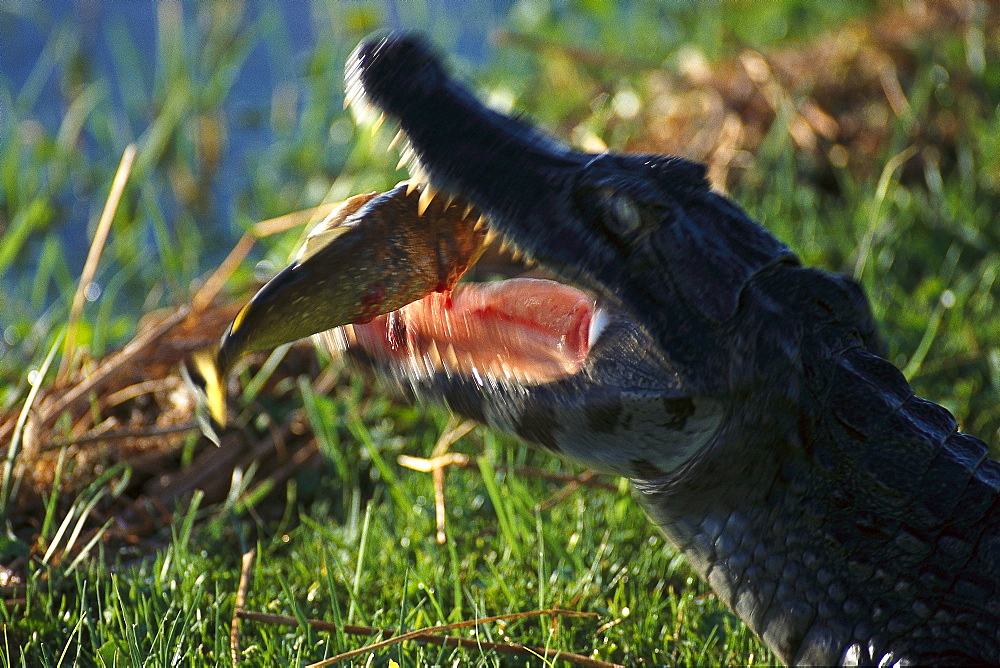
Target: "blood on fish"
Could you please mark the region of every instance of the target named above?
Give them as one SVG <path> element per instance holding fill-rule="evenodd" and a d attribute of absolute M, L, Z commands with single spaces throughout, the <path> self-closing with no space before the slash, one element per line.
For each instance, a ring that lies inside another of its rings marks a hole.
<path fill-rule="evenodd" d="M 397 351 L 401 350 L 408 339 L 408 332 L 404 320 L 400 315 L 399 310 L 390 312 L 387 316 L 387 325 L 385 331 L 385 337 L 389 350 L 393 351 Z"/>
<path fill-rule="evenodd" d="M 455 258 L 458 254 L 452 239 L 447 236 L 439 235 L 437 242 L 438 282 L 434 290 L 436 292 L 444 292 L 452 287 L 458 276 L 453 277 L 453 274 L 460 273 L 455 271 L 457 270 Z"/>
<path fill-rule="evenodd" d="M 385 302 L 386 292 L 385 287 L 379 284 L 374 284 L 365 289 L 359 300 L 360 311 L 358 317 L 354 322 L 360 324 L 364 324 L 370 322 L 375 316 L 379 315 L 380 306 Z"/>

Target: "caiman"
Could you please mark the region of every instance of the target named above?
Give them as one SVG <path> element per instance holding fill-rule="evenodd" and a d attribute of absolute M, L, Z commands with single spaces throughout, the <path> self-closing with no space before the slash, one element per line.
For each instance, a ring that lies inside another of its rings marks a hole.
<path fill-rule="evenodd" d="M 393 33 L 362 42 L 346 64 L 347 99 L 364 113 L 383 113 L 400 127 L 413 180 L 476 205 L 490 228 L 560 279 L 460 285 L 450 302 L 419 302 L 336 335 L 351 352 L 412 397 L 443 402 L 456 411 L 597 470 L 627 477 L 655 523 L 718 595 L 788 664 L 1000 664 L 1000 463 L 989 458 L 984 442 L 960 432 L 950 412 L 915 395 L 899 370 L 880 356 L 879 340 L 866 297 L 856 282 L 802 265 L 792 251 L 708 184 L 704 166 L 674 156 L 577 153 L 519 119 L 489 109 L 447 74 L 438 56 L 419 36 Z M 342 299 L 317 263 L 311 277 L 268 297 L 278 314 L 292 315 L 296 297 Z M 287 341 L 276 320 L 265 326 L 247 316 L 234 330 L 240 337 L 261 327 Z"/>

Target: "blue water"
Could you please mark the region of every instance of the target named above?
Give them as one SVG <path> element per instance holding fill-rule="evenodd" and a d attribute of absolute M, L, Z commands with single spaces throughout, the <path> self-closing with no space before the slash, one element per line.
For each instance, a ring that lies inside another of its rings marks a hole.
<path fill-rule="evenodd" d="M 29 100 L 28 109 L 17 109 L 16 119 L 32 118 L 53 136 L 59 129 L 70 101 L 61 84 L 67 78 L 65 58 L 47 72 L 43 66 L 46 58 L 58 52 L 56 36 L 63 31 L 79 40 L 79 65 L 87 80 L 106 81 L 116 122 L 123 123 L 121 145 L 140 139 L 152 118 L 136 118 L 134 86 L 148 93 L 155 86 L 158 24 L 156 2 L 144 0 L 101 2 L 93 0 L 0 3 L 0 114 L 10 114 L 1 100 Z M 207 209 L 196 214 L 199 223 L 208 227 L 210 247 L 205 249 L 202 260 L 208 269 L 223 258 L 240 232 L 232 223 L 239 204 L 233 194 L 246 192 L 252 172 L 246 167 L 277 140 L 267 119 L 275 86 L 301 73 L 322 36 L 317 34 L 316 12 L 331 10 L 323 0 L 273 3 L 247 2 L 244 23 L 252 26 L 261 15 L 280 16 L 283 48 L 274 52 L 285 54 L 291 49 L 291 62 L 279 62 L 260 39 L 245 60 L 222 107 L 227 121 L 225 146 Z M 437 38 L 447 32 L 447 49 L 475 66 L 491 59 L 490 31 L 502 26 L 513 0 L 384 0 L 370 4 L 341 0 L 339 10 L 371 6 L 384 28 L 421 30 Z M 71 183 L 55 199 L 61 218 L 49 232 L 62 236 L 70 276 L 79 276 L 89 244 L 88 226 L 92 227 L 107 192 L 94 190 L 81 199 Z M 0 281 L 0 286 L 29 283 L 35 270 L 40 240 L 33 237 L 23 255 Z M 109 156 L 106 143 L 98 142 L 85 127 L 78 145 L 91 159 L 113 168 L 120 156 L 120 150 Z M 111 42 L 124 31 L 139 57 L 128 72 L 121 72 L 121 60 Z M 199 15 L 195 3 L 180 4 L 187 30 Z M 177 214 L 175 201 L 163 202 L 168 225 Z M 339 104 L 339 99 L 331 93 L 331 104 Z M 0 212 L 8 205 L 0 199 Z M 0 312 L 0 329 L 5 318 Z"/>

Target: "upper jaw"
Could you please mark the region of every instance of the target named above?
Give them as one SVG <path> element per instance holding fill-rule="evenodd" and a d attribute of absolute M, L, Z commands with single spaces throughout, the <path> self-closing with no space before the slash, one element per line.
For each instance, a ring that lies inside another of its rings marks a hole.
<path fill-rule="evenodd" d="M 456 193 L 476 205 L 487 217 L 492 228 L 514 243 L 518 248 L 567 279 L 576 279 L 576 266 L 567 259 L 588 257 L 584 248 L 566 248 L 566 259 L 551 253 L 553 237 L 565 247 L 580 243 L 581 229 L 559 230 L 560 221 L 570 220 L 565 193 L 595 156 L 574 151 L 521 121 L 483 106 L 466 88 L 448 76 L 436 54 L 420 37 L 410 34 L 392 33 L 363 42 L 348 60 L 346 70 L 347 100 L 360 115 L 382 113 L 398 125 L 406 139 L 401 164 L 408 163 L 413 181 L 426 181 L 435 189 Z"/>

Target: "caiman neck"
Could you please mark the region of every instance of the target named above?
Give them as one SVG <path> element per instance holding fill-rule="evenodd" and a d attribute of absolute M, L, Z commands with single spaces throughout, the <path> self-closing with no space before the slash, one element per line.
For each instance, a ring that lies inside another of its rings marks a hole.
<path fill-rule="evenodd" d="M 995 637 L 978 577 L 994 567 L 973 553 L 992 503 L 996 503 L 1000 466 L 988 459 L 981 442 L 957 432 L 955 420 L 946 410 L 916 397 L 897 368 L 874 354 L 868 308 L 851 282 L 807 269 L 787 267 L 756 278 L 745 294 L 745 312 L 780 318 L 783 307 L 804 310 L 812 317 L 783 321 L 808 323 L 795 328 L 741 326 L 738 331 L 766 333 L 733 349 L 747 351 L 730 375 L 734 396 L 717 440 L 681 469 L 661 479 L 632 481 L 652 518 L 720 597 L 788 664 L 878 663 L 884 660 L 957 661 L 976 643 L 987 649 Z M 962 485 L 967 501 L 964 506 L 955 494 L 933 480 Z"/>

